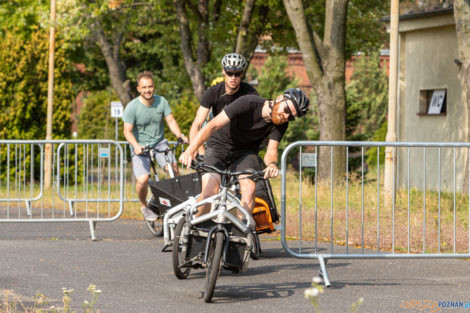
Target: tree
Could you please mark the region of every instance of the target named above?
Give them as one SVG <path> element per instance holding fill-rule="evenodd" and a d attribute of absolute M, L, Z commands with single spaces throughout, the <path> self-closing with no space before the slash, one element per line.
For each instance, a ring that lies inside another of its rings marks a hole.
<path fill-rule="evenodd" d="M 131 24 L 138 24 L 140 18 L 147 12 L 143 9 L 152 5 L 149 3 L 140 3 L 130 0 L 117 0 L 113 1 L 103 0 L 91 1 L 69 0 L 67 1 L 58 1 L 58 15 L 65 30 L 69 40 L 77 45 L 87 41 L 97 45 L 99 47 L 108 69 L 110 82 L 121 102 L 125 105 L 133 98 L 130 81 L 127 77 L 126 66 L 122 59 L 122 44 L 129 39 L 130 27 Z"/>
<path fill-rule="evenodd" d="M 387 111 L 388 103 L 388 79 L 385 66 L 382 67 L 379 52 L 375 51 L 370 56 L 364 55 L 358 56 L 354 62 L 354 72 L 349 83 L 346 87 L 347 105 L 347 123 L 346 134 L 348 140 L 371 140 L 374 133 L 384 123 Z"/>
<path fill-rule="evenodd" d="M 463 87 L 462 102 L 466 104 L 468 117 L 467 120 L 467 141 L 470 141 L 470 4 L 468 0 L 454 0 L 454 14 L 458 47 L 459 63 L 459 78 Z M 468 189 L 469 180 L 468 173 L 468 162 L 466 162 L 466 171 L 465 169 L 466 176 L 464 184 L 464 190 Z"/>
<path fill-rule="evenodd" d="M 320 141 L 346 140 L 346 105 L 345 82 L 345 61 L 348 55 L 362 45 L 367 48 L 359 38 L 372 33 L 371 28 L 361 31 L 358 25 L 364 25 L 365 19 L 361 15 L 355 14 L 362 19 L 362 24 L 359 23 L 351 30 L 363 35 L 350 37 L 357 42 L 352 41 L 348 47 L 346 39 L 348 19 L 348 11 L 370 12 L 377 14 L 374 4 L 379 8 L 384 6 L 384 1 L 373 1 L 325 0 L 317 3 L 316 19 L 308 20 L 315 16 L 304 8 L 302 0 L 283 0 L 284 5 L 295 32 L 298 45 L 302 53 L 308 76 L 316 95 L 318 106 L 320 134 Z M 335 181 L 342 177 L 346 170 L 345 153 L 344 149 L 334 148 L 333 164 L 330 164 L 330 157 L 323 156 L 330 149 L 320 149 L 318 178 L 324 180 L 329 178 L 331 165 L 333 168 L 333 176 Z M 359 20 L 352 17 L 351 22 Z M 323 16 L 323 23 L 320 21 Z"/>
<path fill-rule="evenodd" d="M 216 55 L 228 53 L 227 47 L 235 47 L 231 50 L 240 53 L 250 60 L 261 36 L 266 27 L 266 23 L 268 16 L 268 1 L 245 0 L 244 5 L 240 2 L 217 0 L 201 0 L 196 4 L 190 0 L 173 0 L 179 25 L 181 51 L 183 56 L 186 71 L 191 81 L 196 97 L 200 101 L 206 89 L 206 77 L 214 49 L 221 50 Z M 219 68 L 219 62 L 215 62 Z"/>
<path fill-rule="evenodd" d="M 0 112 L 0 139 L 30 139 L 45 138 L 46 128 L 46 114 L 48 79 L 48 34 L 44 29 L 36 28 L 28 38 L 22 39 L 8 31 L 0 44 Z M 55 69 L 56 85 L 55 83 L 53 123 L 54 139 L 66 138 L 70 137 L 71 112 L 73 97 L 69 71 L 70 65 L 63 50 L 58 48 L 56 52 Z M 62 46 L 63 40 L 58 37 L 57 42 L 58 47 Z"/>

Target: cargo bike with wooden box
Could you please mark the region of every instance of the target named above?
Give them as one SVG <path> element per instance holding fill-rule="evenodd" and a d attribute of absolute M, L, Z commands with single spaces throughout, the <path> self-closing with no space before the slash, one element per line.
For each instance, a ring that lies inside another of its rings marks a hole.
<path fill-rule="evenodd" d="M 185 210 L 174 231 L 172 258 L 173 268 L 175 276 L 180 279 L 186 278 L 192 269 L 205 269 L 206 275 L 204 289 L 204 302 L 211 302 L 218 276 L 222 268 L 230 270 L 235 273 L 242 273 L 246 271 L 250 257 L 257 258 L 260 251 L 260 247 L 257 234 L 275 230 L 272 222 L 277 222 L 278 218 L 269 184 L 265 184 L 272 202 L 272 207 L 269 207 L 268 201 L 258 198 L 252 215 L 243 208 L 240 202 L 240 195 L 237 187 L 240 175 L 249 175 L 245 179 L 252 179 L 258 182 L 268 182 L 263 180 L 264 171 L 242 171 L 234 172 L 227 170 L 220 170 L 211 166 L 205 166 L 201 161 L 193 161 L 193 168 L 199 171 L 220 173 L 221 177 L 220 189 L 217 194 L 192 205 Z M 211 207 L 210 213 L 195 218 L 198 207 L 209 203 Z M 241 222 L 237 217 L 237 210 L 244 214 Z"/>

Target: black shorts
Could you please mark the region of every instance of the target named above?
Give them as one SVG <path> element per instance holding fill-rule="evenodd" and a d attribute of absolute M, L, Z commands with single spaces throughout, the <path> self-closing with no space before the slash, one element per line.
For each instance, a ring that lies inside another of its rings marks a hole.
<path fill-rule="evenodd" d="M 232 171 L 255 170 L 263 170 L 264 168 L 263 164 L 256 151 L 250 150 L 242 150 L 226 152 L 221 152 L 216 150 L 212 148 L 207 148 L 204 158 L 204 164 L 207 165 L 213 166 L 221 170 L 229 169 Z"/>

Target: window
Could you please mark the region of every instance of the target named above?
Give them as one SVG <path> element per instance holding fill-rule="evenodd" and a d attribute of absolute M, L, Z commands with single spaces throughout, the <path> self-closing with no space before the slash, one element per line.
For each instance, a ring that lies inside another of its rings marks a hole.
<path fill-rule="evenodd" d="M 420 100 L 419 111 L 418 115 L 446 115 L 447 103 L 447 89 L 431 89 L 427 90 L 420 90 Z"/>

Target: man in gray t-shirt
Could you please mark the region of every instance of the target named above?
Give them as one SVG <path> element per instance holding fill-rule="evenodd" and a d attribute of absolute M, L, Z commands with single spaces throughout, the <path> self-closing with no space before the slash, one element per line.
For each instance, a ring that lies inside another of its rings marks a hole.
<path fill-rule="evenodd" d="M 144 71 L 137 76 L 137 89 L 140 95 L 127 104 L 123 114 L 124 128 L 124 136 L 133 148 L 132 158 L 133 170 L 136 180 L 136 189 L 141 205 L 141 209 L 146 219 L 152 221 L 157 220 L 157 215 L 147 208 L 147 202 L 148 182 L 150 175 L 150 164 L 148 156 L 142 155 L 142 150 L 145 146 L 156 147 L 160 150 L 164 150 L 168 146 L 167 142 L 164 138 L 164 130 L 163 119 L 164 117 L 170 129 L 177 138 L 181 138 L 186 144 L 188 140 L 182 133 L 173 115 L 170 107 L 166 99 L 160 96 L 154 94 L 154 85 L 153 76 L 150 71 Z M 164 156 L 157 154 L 156 159 L 160 166 L 167 170 Z M 174 156 L 170 156 L 173 160 L 172 168 L 176 176 L 180 174 Z"/>

